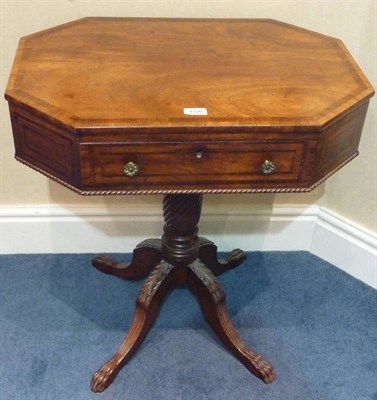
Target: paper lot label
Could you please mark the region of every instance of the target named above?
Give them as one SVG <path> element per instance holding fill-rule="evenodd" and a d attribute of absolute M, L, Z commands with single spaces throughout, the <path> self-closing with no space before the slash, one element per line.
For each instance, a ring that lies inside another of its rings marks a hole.
<path fill-rule="evenodd" d="M 207 109 L 205 108 L 184 108 L 183 111 L 185 115 L 196 115 L 200 116 L 204 115 L 208 115 Z"/>

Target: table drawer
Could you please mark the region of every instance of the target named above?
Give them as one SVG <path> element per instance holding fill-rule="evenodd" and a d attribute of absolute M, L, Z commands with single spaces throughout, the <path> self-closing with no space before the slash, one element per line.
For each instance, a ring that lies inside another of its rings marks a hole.
<path fill-rule="evenodd" d="M 175 143 L 141 144 L 130 143 L 114 144 L 84 144 L 80 146 L 83 177 L 83 184 L 88 187 L 99 186 L 108 186 L 120 189 L 126 189 L 142 187 L 176 187 L 192 185 L 230 187 L 243 186 L 257 182 L 274 182 L 295 181 L 299 179 L 305 144 L 304 142 L 266 142 L 194 142 L 189 144 Z M 271 166 L 276 168 L 271 172 Z"/>

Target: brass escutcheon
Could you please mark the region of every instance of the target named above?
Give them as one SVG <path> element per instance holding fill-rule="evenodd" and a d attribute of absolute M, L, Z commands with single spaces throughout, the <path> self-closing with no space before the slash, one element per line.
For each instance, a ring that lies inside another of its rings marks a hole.
<path fill-rule="evenodd" d="M 137 175 L 140 171 L 138 165 L 131 161 L 124 165 L 123 171 L 126 176 L 133 177 Z"/>

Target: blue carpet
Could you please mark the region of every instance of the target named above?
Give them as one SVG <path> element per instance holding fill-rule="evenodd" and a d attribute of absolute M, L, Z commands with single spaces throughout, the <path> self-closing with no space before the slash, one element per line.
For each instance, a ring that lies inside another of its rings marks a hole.
<path fill-rule="evenodd" d="M 134 301 L 142 282 L 127 282 L 101 273 L 91 267 L 91 255 L 12 255 L 0 257 L 0 400 L 15 400 L 157 399 L 276 400 L 326 400 L 377 400 L 377 292 L 308 252 L 255 252 L 250 254 L 243 265 L 219 277 L 227 293 L 227 304 L 234 324 L 250 347 L 261 354 L 274 365 L 277 377 L 272 384 L 266 385 L 251 375 L 221 344 L 204 321 L 197 302 L 186 289 L 174 290 L 163 306 L 156 324 L 137 353 L 119 374 L 113 384 L 103 394 L 93 394 L 89 388 L 91 375 L 114 353 L 130 323 L 134 309 Z"/>

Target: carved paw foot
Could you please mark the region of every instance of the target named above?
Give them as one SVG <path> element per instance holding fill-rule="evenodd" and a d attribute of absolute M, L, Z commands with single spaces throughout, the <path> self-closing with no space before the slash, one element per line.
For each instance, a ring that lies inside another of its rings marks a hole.
<path fill-rule="evenodd" d="M 103 254 L 102 254 L 95 256 L 92 261 L 92 265 L 96 267 L 99 270 L 104 273 L 110 274 L 112 269 L 117 269 L 119 264 L 116 261 L 109 257 Z"/>
<path fill-rule="evenodd" d="M 93 266 L 100 271 L 104 273 L 113 275 L 126 280 L 136 280 L 145 278 L 148 274 L 161 260 L 160 241 L 159 239 L 148 239 L 139 244 L 134 250 L 132 260 L 128 263 L 120 263 L 105 255 L 97 255 L 92 261 Z"/>
<path fill-rule="evenodd" d="M 246 255 L 243 251 L 239 249 L 235 249 L 230 252 L 224 259 L 217 259 L 217 246 L 212 242 L 205 238 L 200 237 L 199 251 L 198 258 L 216 275 L 220 275 L 220 274 L 236 267 L 242 263 L 246 259 Z"/>
<path fill-rule="evenodd" d="M 102 366 L 102 368 L 95 373 L 92 378 L 91 385 L 91 390 L 94 392 L 102 392 L 112 383 L 116 376 L 119 370 L 120 361 L 114 356 L 112 359 Z"/>
<path fill-rule="evenodd" d="M 272 382 L 275 378 L 275 373 L 274 373 L 272 365 L 263 359 L 261 355 L 254 353 L 250 351 L 251 355 L 248 357 L 251 364 L 251 365 L 247 366 L 248 368 L 251 372 L 265 383 L 267 384 Z"/>
<path fill-rule="evenodd" d="M 221 262 L 231 264 L 235 266 L 239 265 L 240 264 L 246 259 L 246 255 L 245 252 L 238 248 L 233 250 L 222 260 L 219 261 Z"/>

